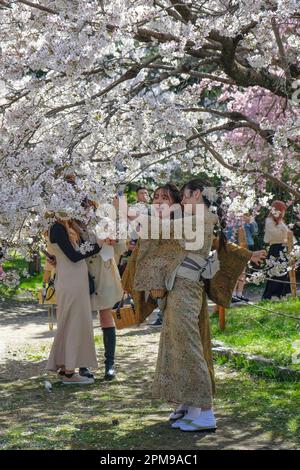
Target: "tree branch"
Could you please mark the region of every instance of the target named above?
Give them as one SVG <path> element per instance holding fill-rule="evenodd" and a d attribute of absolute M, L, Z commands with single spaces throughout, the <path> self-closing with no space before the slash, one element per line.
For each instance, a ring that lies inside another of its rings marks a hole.
<path fill-rule="evenodd" d="M 232 130 L 239 127 L 249 127 L 261 136 L 265 140 L 270 144 L 274 143 L 273 142 L 274 132 L 272 129 L 261 129 L 260 125 L 256 122 L 252 120 L 242 113 L 238 112 L 228 112 L 211 109 L 200 107 L 192 107 L 188 108 L 183 108 L 183 112 L 201 112 L 208 113 L 222 117 L 228 118 L 232 120 L 231 122 L 225 124 L 227 130 Z M 239 121 L 245 121 L 235 125 L 234 124 Z"/>
<path fill-rule="evenodd" d="M 224 167 L 235 173 L 239 171 L 243 174 L 247 174 L 252 173 L 259 174 L 276 185 L 280 187 L 288 192 L 294 196 L 295 196 L 296 200 L 300 200 L 300 192 L 295 189 L 284 182 L 273 176 L 269 173 L 256 171 L 257 170 L 245 170 L 241 169 L 236 166 L 232 165 L 225 161 L 221 155 L 212 147 L 198 134 L 198 138 L 199 140 L 207 151 Z"/>
<path fill-rule="evenodd" d="M 0 0 L 0 6 L 2 6 L 4 8 L 11 8 L 11 5 L 5 1 L 4 0 Z"/>
<path fill-rule="evenodd" d="M 192 14 L 192 13 L 187 4 L 185 4 L 180 0 L 170 0 L 171 4 L 173 5 L 176 10 L 187 23 L 190 22 L 194 23 L 196 18 L 196 16 Z"/>
<path fill-rule="evenodd" d="M 150 63 L 160 57 L 157 55 L 152 58 L 141 64 L 134 65 L 129 69 L 120 77 L 105 88 L 91 97 L 90 100 L 94 100 L 106 94 L 121 83 L 134 78 L 138 75 L 138 73 Z M 84 105 L 86 104 L 86 100 L 81 100 L 76 102 L 64 105 L 59 106 L 49 111 L 44 115 L 47 117 L 51 117 L 65 110 Z"/>
<path fill-rule="evenodd" d="M 234 38 L 223 37 L 216 30 L 209 33 L 208 39 L 219 42 L 222 46 L 221 58 L 222 67 L 226 74 L 237 84 L 245 87 L 254 86 L 259 86 L 269 90 L 276 95 L 290 98 L 294 92 L 291 80 L 284 79 L 265 70 L 258 70 L 254 69 L 250 66 L 243 65 L 235 60 L 236 49 L 239 41 L 243 38 L 242 32 Z M 174 35 L 169 33 L 165 33 L 145 28 L 139 28 L 135 38 L 141 41 L 150 42 L 154 39 L 162 43 L 175 41 L 174 42 L 180 43 L 180 39 Z M 188 41 L 184 49 L 188 54 L 196 57 L 205 58 L 211 56 L 211 51 L 207 50 L 203 47 L 199 49 L 194 49 L 194 45 L 193 41 Z M 250 28 L 250 25 L 242 30 L 247 32 Z"/>
<path fill-rule="evenodd" d="M 41 11 L 56 15 L 59 15 L 59 11 L 58 13 L 57 11 L 52 9 L 53 8 L 46 7 L 37 3 L 32 2 L 27 0 L 18 0 L 18 3 L 21 3 L 32 8 L 35 8 L 41 10 Z"/>
<path fill-rule="evenodd" d="M 271 19 L 272 27 L 276 41 L 279 53 L 279 56 L 281 61 L 284 66 L 285 73 L 287 78 L 292 79 L 291 75 L 288 61 L 285 52 L 284 48 L 280 34 L 275 18 L 274 17 Z"/>

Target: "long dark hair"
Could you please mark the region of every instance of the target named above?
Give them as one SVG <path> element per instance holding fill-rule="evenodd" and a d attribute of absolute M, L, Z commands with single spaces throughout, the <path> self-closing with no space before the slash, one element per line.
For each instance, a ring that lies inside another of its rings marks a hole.
<path fill-rule="evenodd" d="M 214 207 L 219 220 L 219 224 L 215 228 L 215 233 L 219 238 L 219 249 L 225 249 L 226 251 L 227 238 L 225 234 L 226 224 L 225 216 L 224 211 L 222 207 L 222 198 L 218 194 L 216 201 L 212 203 L 206 196 L 202 195 L 204 203 L 207 208 Z M 181 195 L 187 189 L 193 192 L 197 190 L 201 190 L 201 194 L 206 186 L 210 187 L 213 185 L 209 181 L 201 179 L 192 179 L 184 185 L 181 189 Z"/>

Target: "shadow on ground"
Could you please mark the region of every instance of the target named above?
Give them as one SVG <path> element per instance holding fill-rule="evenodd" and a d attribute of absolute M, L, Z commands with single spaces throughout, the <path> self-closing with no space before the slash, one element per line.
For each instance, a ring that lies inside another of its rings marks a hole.
<path fill-rule="evenodd" d="M 10 359 L 0 370 L 0 448 L 9 449 L 141 449 L 145 450 L 206 449 L 279 449 L 300 447 L 300 399 L 300 385 L 280 383 L 273 381 L 256 380 L 221 367 L 217 367 L 217 381 L 218 391 L 215 406 L 219 429 L 215 434 L 187 433 L 171 429 L 167 419 L 172 406 L 157 400 L 151 400 L 151 389 L 159 337 L 158 331 L 146 328 L 140 331 L 125 331 L 120 334 L 118 343 L 117 380 L 108 383 L 102 380 L 102 366 L 96 373 L 98 378 L 92 386 L 70 387 L 62 385 L 53 373 L 46 376 L 53 382 L 53 391 L 49 393 L 44 388 L 46 360 L 37 361 Z M 99 363 L 102 364 L 102 351 L 99 350 Z M 17 371 L 23 371 L 18 376 Z"/>

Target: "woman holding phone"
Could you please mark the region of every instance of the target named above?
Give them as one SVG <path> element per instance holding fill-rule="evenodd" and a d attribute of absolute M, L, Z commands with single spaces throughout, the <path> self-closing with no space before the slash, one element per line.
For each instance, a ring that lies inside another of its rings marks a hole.
<path fill-rule="evenodd" d="M 94 282 L 95 289 L 91 296 L 91 311 L 95 311 L 99 312 L 100 326 L 102 330 L 104 350 L 105 380 L 112 380 L 115 376 L 115 370 L 116 330 L 112 310 L 115 304 L 121 301 L 124 293 L 117 265 L 120 257 L 126 249 L 126 242 L 121 240 L 117 241 L 111 238 L 106 238 L 103 243 L 101 252 L 94 254 L 86 260 L 89 273 Z M 93 244 L 97 239 L 95 233 L 91 231 L 84 224 L 77 222 L 78 229 L 81 239 Z M 97 205 L 93 200 L 86 199 L 83 203 L 85 209 L 97 209 Z M 90 373 L 82 371 L 80 373 Z"/>

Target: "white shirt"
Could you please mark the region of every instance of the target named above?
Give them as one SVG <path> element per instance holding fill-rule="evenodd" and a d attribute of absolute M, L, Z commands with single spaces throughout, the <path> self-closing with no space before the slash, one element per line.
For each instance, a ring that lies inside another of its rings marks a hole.
<path fill-rule="evenodd" d="M 282 220 L 277 224 L 275 222 L 272 218 L 268 217 L 267 218 L 265 224 L 265 229 L 264 242 L 270 244 L 268 245 L 279 244 L 287 244 L 287 240 L 288 232 L 289 230 L 287 226 Z"/>

